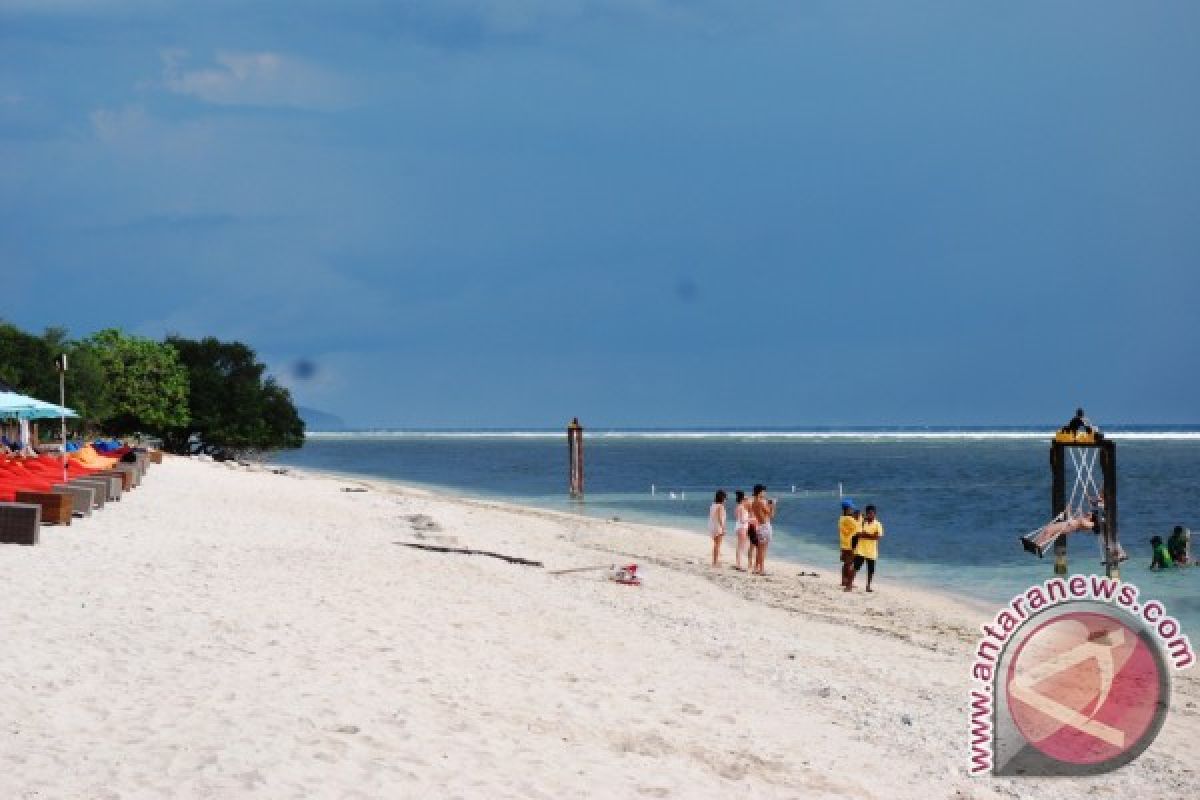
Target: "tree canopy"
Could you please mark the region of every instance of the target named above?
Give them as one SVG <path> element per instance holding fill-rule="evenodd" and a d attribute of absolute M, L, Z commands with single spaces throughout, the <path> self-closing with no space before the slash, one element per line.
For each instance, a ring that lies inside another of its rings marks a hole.
<path fill-rule="evenodd" d="M 106 329 L 86 338 L 75 349 L 80 361 L 97 368 L 103 379 L 101 391 L 106 395 L 108 409 L 101 426 L 107 433 L 156 432 L 186 423 L 188 416 L 188 377 L 186 368 L 180 363 L 176 350 L 167 344 L 136 336 L 127 335 L 116 329 Z"/>
<path fill-rule="evenodd" d="M 166 343 L 177 351 L 189 377 L 191 411 L 188 422 L 169 431 L 166 438 L 171 449 L 180 449 L 192 443 L 219 455 L 235 455 L 245 451 L 299 447 L 303 444 L 304 426 L 292 402 L 290 393 L 265 374 L 265 366 L 258 361 L 254 351 L 241 342 L 223 342 L 211 337 L 196 341 L 172 335 Z"/>
<path fill-rule="evenodd" d="M 0 323 L 0 380 L 30 395 L 46 401 L 54 401 L 58 396 L 58 378 L 53 365 L 54 353 L 45 338 L 26 333 L 9 324 Z"/>
<path fill-rule="evenodd" d="M 39 337 L 0 321 L 0 380 L 27 394 L 54 403 L 59 397 L 58 374 L 53 359 L 66 352 L 70 364 L 66 377 L 67 404 L 79 413 L 85 430 L 117 434 L 142 433 L 161 437 L 169 449 L 182 453 L 198 449 L 220 456 L 236 456 L 253 451 L 300 447 L 303 443 L 304 427 L 287 389 L 271 379 L 251 348 L 240 342 L 223 342 L 211 337 L 193 340 L 174 335 L 161 342 L 109 328 L 77 341 L 71 340 L 64 328 L 49 328 Z"/>

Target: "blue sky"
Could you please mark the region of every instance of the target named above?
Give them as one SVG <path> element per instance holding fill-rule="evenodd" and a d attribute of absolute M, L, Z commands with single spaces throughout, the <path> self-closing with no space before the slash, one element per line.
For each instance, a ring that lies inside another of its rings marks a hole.
<path fill-rule="evenodd" d="M 1200 220 L 1199 4 L 652 0 L 371 0 L 176 3 L 164 0 L 0 0 L 0 262 L 8 276 L 1 316 L 30 330 L 63 323 L 80 335 L 112 324 L 155 337 L 171 332 L 241 339 L 254 346 L 301 402 L 367 426 L 555 426 L 576 414 L 592 425 L 1003 424 L 1064 419 L 1082 402 L 1098 420 L 1197 423 Z"/>

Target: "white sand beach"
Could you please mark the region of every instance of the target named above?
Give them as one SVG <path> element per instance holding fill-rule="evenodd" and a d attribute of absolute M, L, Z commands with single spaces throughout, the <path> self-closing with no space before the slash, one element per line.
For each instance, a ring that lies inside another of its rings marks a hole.
<path fill-rule="evenodd" d="M 690 798 L 1181 797 L 1200 790 L 1200 695 L 1193 672 L 1176 679 L 1173 708 L 1157 741 L 1138 761 L 1115 773 L 1086 780 L 1000 780 L 967 776 L 966 741 L 970 656 L 989 610 L 889 582 L 884 571 L 874 595 L 840 593 L 834 564 L 812 567 L 774 561 L 764 579 L 706 566 L 708 540 L 692 533 L 455 498 L 386 484 L 169 458 L 124 500 L 67 528 L 45 528 L 38 547 L 0 546 L 3 600 L 0 604 L 0 798 Z M 628 561 L 643 565 L 645 586 L 620 586 L 590 572 L 554 576 L 547 570 Z M 476 547 L 545 562 L 546 569 L 398 546 L 398 541 Z"/>

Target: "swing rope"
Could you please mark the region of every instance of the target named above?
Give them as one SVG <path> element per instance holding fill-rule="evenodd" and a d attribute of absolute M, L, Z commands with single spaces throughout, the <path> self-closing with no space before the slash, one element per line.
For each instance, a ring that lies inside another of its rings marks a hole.
<path fill-rule="evenodd" d="M 1095 478 L 1096 464 L 1099 452 L 1095 450 L 1086 450 L 1079 452 L 1069 447 L 1068 452 L 1075 468 L 1075 478 L 1070 497 L 1064 511 L 1069 516 L 1080 516 L 1100 508 L 1102 493 Z"/>
<path fill-rule="evenodd" d="M 1088 515 L 1102 507 L 1102 492 L 1096 481 L 1096 468 L 1098 451 L 1090 450 L 1078 452 L 1074 449 L 1068 449 L 1073 465 L 1075 477 L 1069 499 L 1064 508 L 1047 523 L 1034 529 L 1020 538 L 1026 545 L 1026 549 L 1041 555 L 1044 550 L 1044 545 L 1031 543 L 1050 526 Z"/>

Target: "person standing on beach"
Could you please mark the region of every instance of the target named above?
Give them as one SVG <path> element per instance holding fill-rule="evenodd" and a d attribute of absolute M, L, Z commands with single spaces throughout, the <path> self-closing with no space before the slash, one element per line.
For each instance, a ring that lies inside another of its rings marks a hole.
<path fill-rule="evenodd" d="M 713 540 L 712 557 L 712 567 L 718 566 L 722 541 L 726 531 L 726 512 L 725 503 L 727 496 L 725 490 L 716 490 L 714 501 L 710 508 L 709 521 L 709 533 Z"/>
<path fill-rule="evenodd" d="M 748 531 L 751 517 L 748 501 L 745 494 L 742 490 L 735 490 L 735 533 L 737 538 L 735 560 L 735 570 L 742 571 L 746 568 L 741 565 L 745 554 L 749 566 L 753 566 L 750 560 Z"/>
<path fill-rule="evenodd" d="M 842 566 L 841 586 L 847 590 L 852 581 L 854 566 L 854 536 L 860 532 L 860 523 L 856 513 L 853 500 L 849 498 L 845 498 L 841 501 L 842 515 L 839 519 L 840 558 Z"/>
<path fill-rule="evenodd" d="M 878 553 L 878 540 L 884 535 L 883 524 L 877 519 L 875 505 L 867 505 L 865 509 L 860 531 L 856 535 L 857 540 L 853 568 L 846 591 L 852 590 L 857 573 L 865 564 L 867 568 L 867 577 L 866 592 L 873 592 L 872 585 Z"/>
<path fill-rule="evenodd" d="M 755 524 L 757 536 L 757 546 L 755 550 L 755 559 L 751 570 L 753 574 L 763 575 L 767 551 L 773 535 L 772 520 L 775 514 L 775 500 L 766 496 L 766 487 L 758 483 L 753 489 L 753 499 L 751 503 L 751 513 Z"/>

